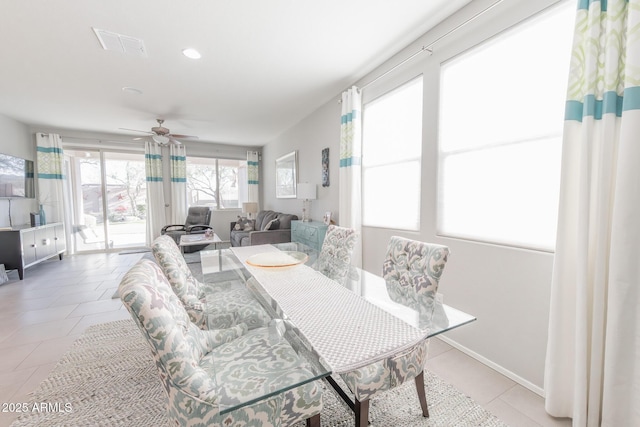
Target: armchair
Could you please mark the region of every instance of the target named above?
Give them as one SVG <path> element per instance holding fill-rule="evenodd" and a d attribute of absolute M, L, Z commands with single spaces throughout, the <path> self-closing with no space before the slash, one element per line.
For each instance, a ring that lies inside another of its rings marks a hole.
<path fill-rule="evenodd" d="M 168 414 L 173 424 L 183 426 L 203 426 L 256 425 L 288 426 L 306 419 L 308 425 L 319 426 L 322 406 L 322 388 L 318 380 L 281 392 L 269 395 L 269 391 L 283 388 L 283 381 L 288 381 L 308 370 L 307 366 L 285 340 L 273 340 L 273 331 L 263 327 L 249 332 L 244 324 L 227 329 L 215 330 L 202 330 L 189 321 L 189 317 L 158 265 L 148 260 L 140 260 L 124 277 L 119 287 L 120 297 L 149 346 L 168 401 Z M 221 414 L 226 408 L 233 407 L 241 402 L 253 402 Z"/>
<path fill-rule="evenodd" d="M 185 234 L 201 234 L 212 227 L 210 226 L 211 212 L 210 208 L 206 206 L 194 206 L 188 208 L 188 213 L 184 224 L 166 225 L 161 230 L 161 235 L 167 235 L 174 239 L 177 245 L 179 244 L 181 236 Z M 189 253 L 198 251 L 205 248 L 208 245 L 192 245 L 184 248 L 184 252 Z"/>

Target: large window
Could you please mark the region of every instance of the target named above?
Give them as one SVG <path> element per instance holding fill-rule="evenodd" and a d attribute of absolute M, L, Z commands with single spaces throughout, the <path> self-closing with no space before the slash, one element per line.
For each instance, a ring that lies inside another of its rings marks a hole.
<path fill-rule="evenodd" d="M 220 159 L 196 157 L 187 157 L 187 197 L 189 206 L 204 205 L 217 209 L 241 208 L 243 201 L 247 201 L 247 162 L 243 160 Z"/>
<path fill-rule="evenodd" d="M 573 24 L 575 11 L 571 1 L 559 6 L 502 34 L 443 65 L 441 72 L 439 156 L 440 166 L 438 230 L 439 234 L 502 244 L 547 250 L 554 250 L 559 190 L 564 103 L 569 69 Z"/>
<path fill-rule="evenodd" d="M 363 146 L 362 165 L 363 187 L 363 225 L 369 226 L 411 230 L 419 230 L 420 220 L 420 201 L 423 87 L 421 76 L 391 92 L 365 105 L 363 111 Z"/>

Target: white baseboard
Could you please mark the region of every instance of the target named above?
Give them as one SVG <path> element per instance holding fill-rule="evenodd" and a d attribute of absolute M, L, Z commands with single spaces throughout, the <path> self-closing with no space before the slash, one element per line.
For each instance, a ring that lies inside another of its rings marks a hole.
<path fill-rule="evenodd" d="M 463 346 L 451 339 L 440 334 L 437 338 L 450 345 L 458 350 L 482 363 L 533 392 L 544 398 L 545 396 L 544 389 L 519 376 L 490 360 Z"/>

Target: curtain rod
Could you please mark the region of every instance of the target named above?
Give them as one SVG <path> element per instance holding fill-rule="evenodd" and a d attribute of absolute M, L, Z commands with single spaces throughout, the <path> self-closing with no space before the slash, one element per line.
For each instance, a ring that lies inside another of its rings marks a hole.
<path fill-rule="evenodd" d="M 443 34 L 430 43 L 422 46 L 419 50 L 395 65 L 360 88 L 361 90 L 365 89 L 394 71 L 417 56 L 425 52 L 433 53 L 433 46 L 446 37 L 473 21 L 493 8 L 504 0 L 497 0 L 486 8 L 482 10 Z M 341 98 L 338 103 L 342 102 Z"/>

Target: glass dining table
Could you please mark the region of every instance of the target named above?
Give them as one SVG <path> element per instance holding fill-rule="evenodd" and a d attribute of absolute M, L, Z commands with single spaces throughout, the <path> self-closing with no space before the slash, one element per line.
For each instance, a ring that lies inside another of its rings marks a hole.
<path fill-rule="evenodd" d="M 347 283 L 340 284 L 327 278 L 313 268 L 318 256 L 317 251 L 300 243 L 290 243 L 236 248 L 200 250 L 200 263 L 190 264 L 195 277 L 205 283 L 218 283 L 226 281 L 241 281 L 272 318 L 269 328 L 275 339 L 285 339 L 305 364 L 304 374 L 277 390 L 266 390 L 263 396 L 255 393 L 251 402 L 239 402 L 221 408 L 221 413 L 226 412 L 316 379 L 325 378 L 336 388 L 331 376 L 361 367 L 429 338 L 475 321 L 474 316 L 435 300 L 427 303 L 413 300 L 395 290 L 381 277 L 358 268 L 350 267 Z M 293 262 L 279 264 L 282 256 L 292 255 Z M 344 400 L 346 394 L 338 392 Z"/>

